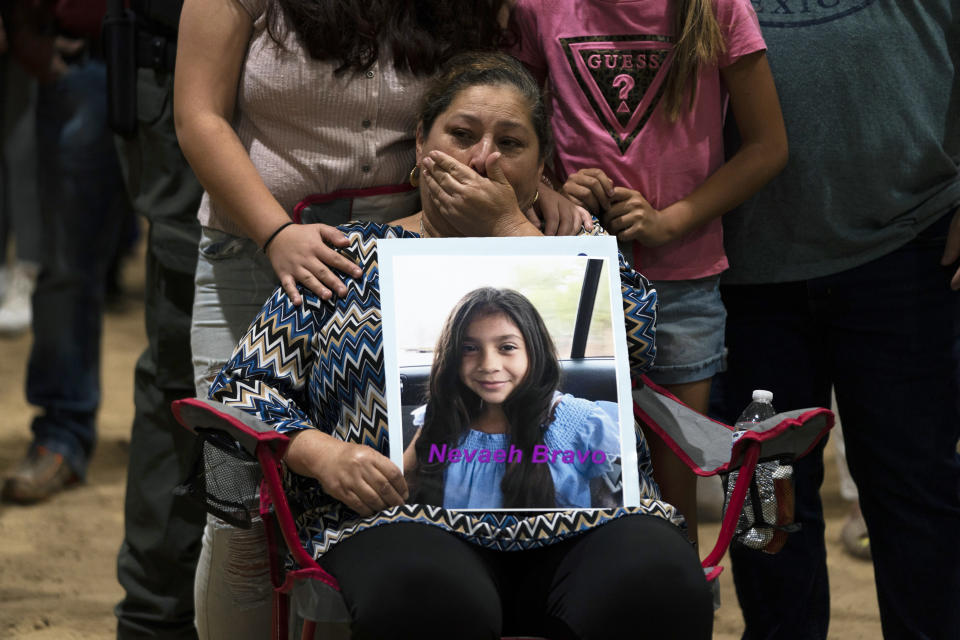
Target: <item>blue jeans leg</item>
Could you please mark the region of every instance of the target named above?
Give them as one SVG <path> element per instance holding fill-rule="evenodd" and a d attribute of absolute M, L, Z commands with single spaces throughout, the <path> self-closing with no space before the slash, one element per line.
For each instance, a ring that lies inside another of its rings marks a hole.
<path fill-rule="evenodd" d="M 116 246 L 125 199 L 116 153 L 106 121 L 105 66 L 93 60 L 70 66 L 68 71 L 55 82 L 41 87 L 38 98 L 37 127 L 41 161 L 40 173 L 41 211 L 48 240 L 44 260 L 33 299 L 34 342 L 28 366 L 27 399 L 44 410 L 33 422 L 34 443 L 63 454 L 74 471 L 83 477 L 95 442 L 95 416 L 99 401 L 99 368 L 105 274 Z"/>
<path fill-rule="evenodd" d="M 809 282 L 723 288 L 729 316 L 730 374 L 723 384 L 725 393 L 741 395 L 745 386 L 772 386 L 776 408 L 785 410 L 829 402 L 826 391 L 835 386 L 851 472 L 859 490 L 861 507 L 869 530 L 883 630 L 886 638 L 958 638 L 960 625 L 960 494 L 960 463 L 955 448 L 960 432 L 952 354 L 954 313 L 958 294 L 949 290 L 949 271 L 938 264 L 946 238 L 946 217 L 904 247 L 860 267 Z M 792 553 L 766 557 L 741 550 L 733 555 L 734 576 L 746 623 L 745 638 L 825 638 L 830 606 L 817 588 L 812 596 L 805 590 L 812 577 L 826 591 L 825 563 L 819 560 L 822 541 L 822 510 L 811 486 L 822 480 L 822 457 L 817 453 L 798 463 L 797 508 L 806 531 L 792 535 L 786 553 L 796 544 L 807 549 L 814 564 L 804 564 Z M 807 524 L 812 513 L 817 515 L 814 530 Z"/>

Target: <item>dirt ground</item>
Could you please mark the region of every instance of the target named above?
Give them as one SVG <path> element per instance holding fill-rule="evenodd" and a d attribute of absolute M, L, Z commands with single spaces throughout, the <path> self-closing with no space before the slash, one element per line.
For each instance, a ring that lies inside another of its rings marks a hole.
<path fill-rule="evenodd" d="M 142 297 L 142 258 L 136 257 L 130 261 L 125 275 L 127 294 L 121 308 L 108 313 L 105 323 L 102 368 L 102 403 L 99 419 L 99 440 L 86 483 L 41 505 L 30 507 L 0 506 L 0 638 L 39 640 L 104 640 L 115 637 L 114 605 L 123 595 L 115 576 L 115 557 L 121 541 L 123 522 L 122 507 L 133 406 L 133 368 L 144 345 Z M 871 564 L 848 557 L 840 545 L 840 529 L 848 507 L 839 496 L 836 470 L 831 445 L 823 495 L 827 520 L 827 539 L 832 601 L 831 639 L 872 640 L 881 637 Z M 29 443 L 29 422 L 35 411 L 24 398 L 25 367 L 31 342 L 30 334 L 0 340 L 0 438 L 0 474 L 18 463 Z M 723 604 L 716 617 L 714 638 L 732 640 L 740 637 L 742 625 L 729 571 L 720 577 Z M 701 530 L 701 539 L 706 545 L 715 541 L 719 528 L 714 524 Z"/>

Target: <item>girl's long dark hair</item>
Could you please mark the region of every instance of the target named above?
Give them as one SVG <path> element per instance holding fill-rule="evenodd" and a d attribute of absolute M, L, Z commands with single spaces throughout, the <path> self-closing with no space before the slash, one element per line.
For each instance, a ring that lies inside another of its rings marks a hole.
<path fill-rule="evenodd" d="M 482 411 L 481 399 L 463 384 L 459 374 L 465 333 L 470 323 L 478 317 L 502 313 L 518 327 L 524 340 L 528 359 L 528 369 L 525 377 L 503 404 L 511 444 L 523 452 L 521 461 L 507 464 L 501 486 L 504 508 L 548 508 L 556 506 L 555 489 L 547 464 L 531 463 L 534 446 L 544 444 L 543 433 L 549 421 L 554 393 L 560 385 L 560 369 L 554 344 L 539 313 L 526 297 L 513 290 L 486 287 L 469 292 L 457 305 L 448 317 L 439 338 L 431 371 L 428 400 L 423 428 L 415 446 L 419 466 L 412 501 L 442 506 L 445 462 L 427 463 L 431 444 L 456 447 Z"/>
<path fill-rule="evenodd" d="M 272 39 L 281 47 L 291 29 L 313 59 L 337 62 L 337 74 L 348 70 L 366 71 L 388 51 L 396 68 L 420 75 L 434 73 L 446 59 L 457 53 L 470 50 L 494 50 L 504 43 L 507 36 L 498 19 L 506 0 L 269 0 L 267 11 L 267 28 Z"/>

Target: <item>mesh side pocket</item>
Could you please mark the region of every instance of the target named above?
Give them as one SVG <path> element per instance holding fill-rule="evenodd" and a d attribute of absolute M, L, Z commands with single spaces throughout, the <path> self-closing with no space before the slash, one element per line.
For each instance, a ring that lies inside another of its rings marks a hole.
<path fill-rule="evenodd" d="M 772 554 L 779 552 L 787 541 L 787 534 L 799 530 L 800 526 L 794 522 L 793 470 L 791 465 L 770 461 L 757 464 L 742 510 L 739 516 L 734 535 L 734 541 L 746 547 Z M 722 479 L 725 493 L 724 515 L 729 506 L 738 472 L 734 471 Z"/>
<path fill-rule="evenodd" d="M 219 430 L 197 430 L 198 443 L 196 457 L 189 475 L 185 481 L 173 490 L 176 495 L 188 497 L 203 506 L 207 512 L 236 527 L 247 529 L 251 528 L 252 518 L 258 511 L 258 491 L 262 473 L 257 460 L 245 450 L 232 438 Z"/>

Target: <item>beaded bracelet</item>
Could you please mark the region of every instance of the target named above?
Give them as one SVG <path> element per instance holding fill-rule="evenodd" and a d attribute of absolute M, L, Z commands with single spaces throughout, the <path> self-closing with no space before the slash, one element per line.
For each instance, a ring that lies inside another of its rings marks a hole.
<path fill-rule="evenodd" d="M 295 224 L 293 221 L 288 221 L 277 228 L 269 237 L 265 242 L 261 249 L 260 248 L 261 253 L 266 254 L 267 249 L 270 244 L 280 232 L 289 226 Z"/>

